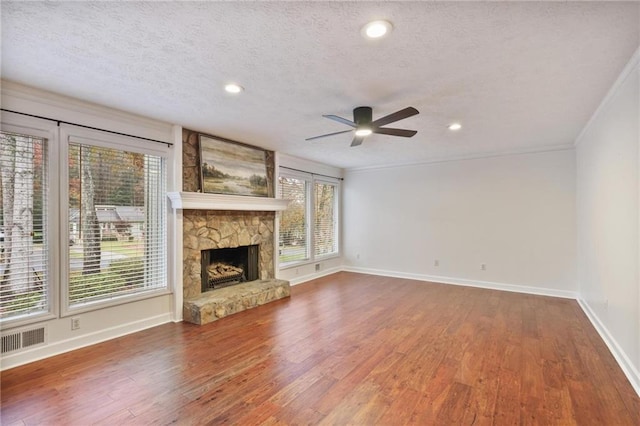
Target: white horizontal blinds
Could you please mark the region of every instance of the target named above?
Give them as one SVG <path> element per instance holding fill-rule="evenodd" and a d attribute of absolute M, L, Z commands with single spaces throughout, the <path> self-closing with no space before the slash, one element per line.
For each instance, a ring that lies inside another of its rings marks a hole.
<path fill-rule="evenodd" d="M 69 146 L 69 290 L 68 299 L 71 307 L 91 302 L 106 300 L 166 287 L 165 177 L 164 160 L 157 156 L 71 142 Z"/>
<path fill-rule="evenodd" d="M 48 204 L 47 171 L 47 143 L 45 139 L 13 133 L 1 132 L 0 149 L 0 190 L 2 203 L 0 211 L 0 320 L 14 319 L 48 311 L 49 303 L 48 285 L 49 275 L 47 248 L 48 235 L 46 221 Z"/>
<path fill-rule="evenodd" d="M 145 207 L 146 220 L 145 227 L 145 285 L 147 289 L 167 288 L 167 266 L 166 249 L 167 245 L 166 234 L 166 181 L 162 158 L 155 156 L 145 155 L 145 184 L 146 188 Z"/>
<path fill-rule="evenodd" d="M 320 183 L 316 182 L 314 185 L 314 217 L 315 221 L 314 225 L 314 255 L 319 256 L 337 253 L 337 234 L 336 207 L 337 185 L 330 183 Z"/>
<path fill-rule="evenodd" d="M 308 248 L 309 240 L 307 223 L 308 211 L 307 187 L 308 183 L 305 179 L 283 176 L 279 176 L 279 182 L 281 198 L 290 200 L 288 207 L 280 216 L 279 239 L 279 261 L 281 265 L 293 262 L 301 261 L 309 259 L 309 252 Z"/>

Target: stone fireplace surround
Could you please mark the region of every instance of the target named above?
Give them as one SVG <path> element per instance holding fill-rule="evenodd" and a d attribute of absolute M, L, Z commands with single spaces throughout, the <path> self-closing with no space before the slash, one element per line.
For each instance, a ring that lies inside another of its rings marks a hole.
<path fill-rule="evenodd" d="M 220 248 L 231 248 L 255 244 L 259 245 L 259 277 L 263 280 L 274 278 L 274 245 L 273 232 L 275 220 L 275 212 L 232 211 L 191 210 L 183 210 L 183 294 L 185 299 L 192 299 L 201 296 L 201 251 Z"/>
<path fill-rule="evenodd" d="M 205 324 L 234 313 L 261 305 L 290 295 L 290 287 L 288 281 L 274 279 L 274 238 L 275 212 L 194 210 L 183 210 L 183 291 L 184 297 L 183 320 L 198 324 Z M 259 245 L 259 280 L 213 290 L 201 293 L 201 251 L 217 248 L 232 248 L 252 244 Z"/>
<path fill-rule="evenodd" d="M 264 304 L 290 295 L 289 281 L 275 279 L 274 236 L 275 212 L 286 208 L 286 201 L 274 199 L 274 184 L 269 185 L 269 197 L 253 197 L 200 193 L 199 168 L 199 132 L 183 129 L 182 138 L 183 192 L 169 194 L 174 210 L 181 209 L 183 214 L 183 320 L 198 324 L 205 324 L 236 312 Z M 201 250 L 217 248 L 230 248 L 252 244 L 259 244 L 259 280 L 239 284 L 201 293 Z M 274 153 L 267 150 L 267 178 L 271 183 L 274 178 Z"/>

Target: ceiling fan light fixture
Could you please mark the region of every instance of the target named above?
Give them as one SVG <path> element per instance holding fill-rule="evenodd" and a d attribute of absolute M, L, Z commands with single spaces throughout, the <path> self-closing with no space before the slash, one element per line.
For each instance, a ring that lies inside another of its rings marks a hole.
<path fill-rule="evenodd" d="M 370 128 L 362 127 L 357 129 L 356 128 L 355 135 L 359 137 L 364 137 L 368 136 L 372 134 L 372 130 Z"/>
<path fill-rule="evenodd" d="M 461 129 L 462 127 L 463 126 L 459 123 L 451 123 L 448 127 L 449 130 L 452 131 L 457 131 Z"/>
<path fill-rule="evenodd" d="M 237 84 L 233 83 L 229 83 L 224 86 L 224 88 L 227 93 L 236 94 L 237 94 L 243 91 L 244 89 L 243 87 Z"/>
<path fill-rule="evenodd" d="M 392 30 L 393 26 L 389 21 L 383 20 L 378 20 L 367 23 L 362 29 L 361 33 L 365 38 L 372 39 L 377 39 L 382 37 L 388 34 Z"/>

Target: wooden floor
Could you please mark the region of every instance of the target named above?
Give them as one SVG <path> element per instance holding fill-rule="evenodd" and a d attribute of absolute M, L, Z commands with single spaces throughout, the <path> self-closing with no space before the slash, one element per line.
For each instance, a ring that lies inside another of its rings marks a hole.
<path fill-rule="evenodd" d="M 342 272 L 292 288 L 292 299 L 282 300 L 205 325 L 169 324 L 4 372 L 2 376 L 2 424 L 86 425 L 91 424 L 216 424 L 447 425 L 521 424 L 640 425 L 640 400 L 575 301 Z"/>

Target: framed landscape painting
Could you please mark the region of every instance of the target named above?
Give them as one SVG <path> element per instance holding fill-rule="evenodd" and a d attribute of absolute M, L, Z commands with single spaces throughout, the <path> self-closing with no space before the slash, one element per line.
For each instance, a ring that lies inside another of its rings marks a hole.
<path fill-rule="evenodd" d="M 266 152 L 260 149 L 215 138 L 210 136 L 199 135 L 201 187 L 203 193 L 210 193 L 267 197 L 268 193 L 266 158 Z"/>

